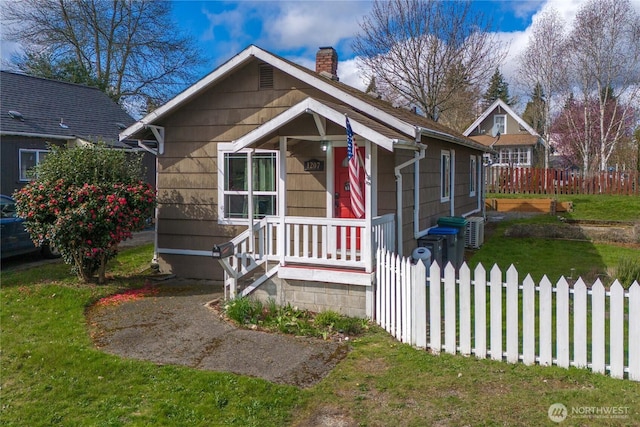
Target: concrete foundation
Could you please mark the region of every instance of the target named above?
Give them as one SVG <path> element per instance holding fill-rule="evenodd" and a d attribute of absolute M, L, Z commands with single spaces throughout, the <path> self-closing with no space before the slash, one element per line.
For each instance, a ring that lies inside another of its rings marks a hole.
<path fill-rule="evenodd" d="M 315 312 L 331 310 L 350 317 L 367 318 L 367 294 L 371 292 L 372 286 L 350 285 L 285 279 L 274 277 L 263 284 L 250 295 L 264 302 L 272 298 L 277 304 L 283 306 L 288 304 Z"/>

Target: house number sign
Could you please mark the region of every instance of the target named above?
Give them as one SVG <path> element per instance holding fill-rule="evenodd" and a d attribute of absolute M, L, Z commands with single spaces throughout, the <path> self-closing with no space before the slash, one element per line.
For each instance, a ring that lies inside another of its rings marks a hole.
<path fill-rule="evenodd" d="M 310 159 L 312 160 L 305 161 L 304 164 L 304 171 L 312 171 L 310 172 L 324 171 L 324 161 L 319 160 L 315 159 Z"/>

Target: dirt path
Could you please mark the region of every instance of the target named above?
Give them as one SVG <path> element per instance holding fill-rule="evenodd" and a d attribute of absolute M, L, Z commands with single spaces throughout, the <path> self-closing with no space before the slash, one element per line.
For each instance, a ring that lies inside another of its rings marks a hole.
<path fill-rule="evenodd" d="M 206 307 L 206 303 L 222 296 L 222 287 L 197 281 L 173 280 L 158 286 L 159 292 L 155 295 L 113 306 L 95 306 L 87 311 L 87 321 L 96 346 L 106 352 L 124 357 L 151 361 L 160 364 L 170 364 L 183 365 L 198 369 L 229 372 L 258 377 L 277 383 L 308 387 L 320 381 L 348 352 L 348 345 L 340 343 L 239 329 L 220 319 L 216 312 Z"/>

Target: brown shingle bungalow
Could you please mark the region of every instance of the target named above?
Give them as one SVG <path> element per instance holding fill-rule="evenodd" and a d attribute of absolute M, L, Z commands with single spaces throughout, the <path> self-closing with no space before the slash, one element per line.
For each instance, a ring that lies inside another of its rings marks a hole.
<path fill-rule="evenodd" d="M 316 73 L 252 45 L 167 103 L 125 130 L 120 139 L 134 139 L 157 152 L 159 200 L 156 257 L 162 272 L 190 278 L 222 279 L 229 294 L 249 294 L 315 310 L 332 309 L 356 316 L 371 316 L 376 249 L 385 248 L 409 256 L 420 238 L 443 216 L 465 216 L 481 212 L 483 205 L 481 186 L 482 155 L 488 148 L 460 134 L 409 111 L 400 109 L 337 81 L 337 55 L 333 48 L 322 48 L 318 51 Z M 364 217 L 355 219 L 351 207 L 347 152 L 346 116 L 349 120 L 362 156 L 360 182 L 364 198 Z M 223 259 L 212 259 L 212 245 L 221 245 Z M 226 248 L 232 256 L 224 258 Z"/>

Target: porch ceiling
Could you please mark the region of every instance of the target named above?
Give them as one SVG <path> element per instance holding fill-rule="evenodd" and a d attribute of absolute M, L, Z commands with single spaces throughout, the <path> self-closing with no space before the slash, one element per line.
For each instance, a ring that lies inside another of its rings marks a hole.
<path fill-rule="evenodd" d="M 278 131 L 283 127 L 297 118 L 305 114 L 309 114 L 329 120 L 344 129 L 346 125 L 344 116 L 348 116 L 354 133 L 389 151 L 393 151 L 396 148 L 403 148 L 418 149 L 419 145 L 408 137 L 346 106 L 312 98 L 307 98 L 240 138 L 232 142 L 231 149 L 237 151 L 252 146 L 260 146 L 273 140 L 277 136 L 285 136 L 299 139 L 312 137 L 323 139 L 325 130 L 317 119 L 317 133 L 313 135 L 302 135 L 298 134 L 280 135 Z M 344 134 L 346 140 L 346 130 Z"/>

